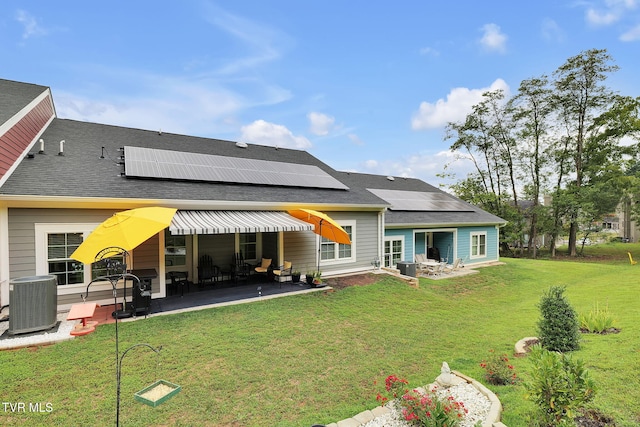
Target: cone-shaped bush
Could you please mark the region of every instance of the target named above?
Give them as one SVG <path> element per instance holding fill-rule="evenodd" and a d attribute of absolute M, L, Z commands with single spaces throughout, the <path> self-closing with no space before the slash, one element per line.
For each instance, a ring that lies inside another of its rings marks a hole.
<path fill-rule="evenodd" d="M 565 287 L 553 286 L 543 294 L 539 306 L 541 313 L 541 318 L 538 323 L 538 336 L 541 346 L 550 351 L 566 352 L 578 349 L 580 336 L 579 323 L 577 314 L 564 295 Z"/>

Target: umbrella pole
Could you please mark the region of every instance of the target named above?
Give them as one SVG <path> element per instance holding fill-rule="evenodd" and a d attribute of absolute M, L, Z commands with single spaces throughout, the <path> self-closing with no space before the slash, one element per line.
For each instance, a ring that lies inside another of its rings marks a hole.
<path fill-rule="evenodd" d="M 317 272 L 320 272 L 321 251 L 322 238 L 321 231 L 322 227 L 323 219 L 321 219 L 319 225 L 319 242 L 318 246 L 317 265 Z"/>

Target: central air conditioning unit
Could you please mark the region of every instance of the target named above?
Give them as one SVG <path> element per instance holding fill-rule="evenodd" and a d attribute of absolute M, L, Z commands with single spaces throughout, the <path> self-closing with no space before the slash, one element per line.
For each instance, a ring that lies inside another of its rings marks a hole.
<path fill-rule="evenodd" d="M 52 275 L 44 275 L 19 278 L 11 280 L 9 286 L 9 323 L 8 334 L 13 335 L 46 330 L 55 326 L 57 322 L 57 277 Z"/>

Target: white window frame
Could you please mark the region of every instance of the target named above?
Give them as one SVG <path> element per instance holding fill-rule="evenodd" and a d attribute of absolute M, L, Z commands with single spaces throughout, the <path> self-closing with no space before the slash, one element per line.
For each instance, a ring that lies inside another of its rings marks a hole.
<path fill-rule="evenodd" d="M 251 232 L 256 235 L 256 259 L 250 259 L 246 258 L 245 250 L 243 253 L 243 257 L 245 262 L 251 263 L 255 263 L 259 261 L 261 256 L 262 244 L 262 232 Z M 235 252 L 237 253 L 241 251 L 240 234 L 252 234 L 250 233 L 235 233 Z"/>
<path fill-rule="evenodd" d="M 470 259 L 486 258 L 487 254 L 487 231 L 481 232 L 474 232 L 470 233 L 470 252 L 469 250 Z M 484 245 L 480 244 L 481 237 L 484 237 Z M 474 246 L 474 237 L 478 237 L 477 242 Z M 480 250 L 482 246 L 484 248 L 484 252 L 482 254 Z M 477 249 L 477 253 L 475 256 L 473 253 L 475 248 Z"/>
<path fill-rule="evenodd" d="M 396 264 L 386 265 L 386 257 L 385 246 L 386 242 L 390 242 L 390 247 L 392 250 L 394 241 L 401 241 L 401 249 L 400 251 L 401 257 L 400 259 L 401 261 L 405 250 L 405 236 L 401 235 L 396 236 L 385 236 L 382 250 L 383 254 L 383 263 L 385 267 L 395 268 Z M 389 255 L 391 256 L 390 260 L 390 264 L 392 263 L 393 257 L 393 250 Z"/>
<path fill-rule="evenodd" d="M 49 275 L 48 256 L 48 234 L 67 233 L 81 233 L 84 241 L 91 232 L 95 228 L 100 224 L 92 223 L 81 223 L 77 224 L 59 223 L 35 223 L 35 246 L 36 268 L 36 275 Z M 86 287 L 91 281 L 91 264 L 84 264 L 84 272 L 83 283 L 71 284 L 57 287 L 57 291 L 58 295 L 76 294 L 80 293 L 84 294 Z M 113 288 L 110 282 L 107 281 L 103 282 L 93 282 L 90 292 L 105 290 L 112 290 Z M 129 254 L 128 260 L 132 265 L 133 261 L 132 254 Z M 117 287 L 123 286 L 120 280 Z"/>
<path fill-rule="evenodd" d="M 356 220 L 336 220 L 335 222 L 342 226 L 342 227 L 349 226 L 351 227 L 351 256 L 344 258 L 339 258 L 339 243 L 334 242 L 334 258 L 328 259 L 321 259 L 320 262 L 321 267 L 324 266 L 336 265 L 345 264 L 351 263 L 356 261 Z M 322 245 L 322 238 L 319 236 L 317 236 L 316 245 Z"/>

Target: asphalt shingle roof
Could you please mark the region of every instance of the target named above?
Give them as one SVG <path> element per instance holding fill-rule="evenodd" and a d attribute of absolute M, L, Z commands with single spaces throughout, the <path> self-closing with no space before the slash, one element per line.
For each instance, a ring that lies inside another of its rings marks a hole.
<path fill-rule="evenodd" d="M 363 191 L 232 184 L 203 182 L 131 178 L 120 176 L 125 169 L 120 163 L 121 147 L 132 146 L 255 159 L 301 164 L 314 165 L 340 180 L 339 173 L 305 151 L 249 144 L 248 148 L 238 148 L 235 142 L 113 126 L 62 119 L 54 119 L 42 136 L 45 142 L 45 154 L 34 153 L 33 158 L 25 158 L 0 190 L 0 194 L 12 195 L 179 200 L 208 200 L 245 202 L 342 204 L 348 206 L 384 206 L 384 202 L 373 194 Z M 58 156 L 60 140 L 64 140 L 64 156 Z M 105 151 L 105 158 L 101 160 L 102 146 Z"/>
<path fill-rule="evenodd" d="M 23 108 L 45 91 L 47 87 L 38 85 L 12 81 L 10 80 L 0 79 L 0 124 L 4 123 L 11 118 Z"/>
<path fill-rule="evenodd" d="M 407 211 L 395 210 L 391 207 L 385 214 L 385 225 L 390 226 L 405 226 L 409 227 L 430 226 L 436 225 L 441 226 L 494 224 L 505 224 L 505 220 L 468 203 L 440 189 L 421 180 L 413 178 L 395 177 L 391 180 L 381 175 L 354 173 L 342 172 L 339 179 L 351 188 L 366 189 L 377 189 L 433 193 L 440 193 L 469 207 L 469 211 Z"/>

